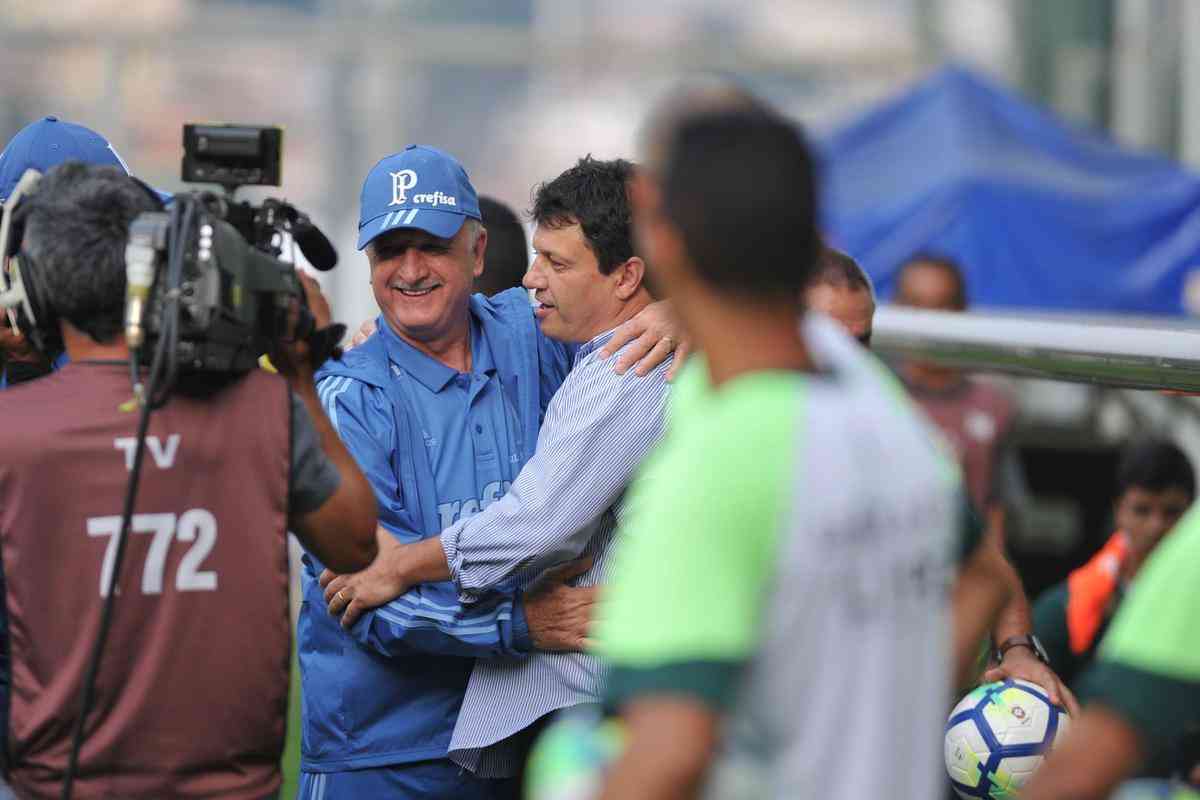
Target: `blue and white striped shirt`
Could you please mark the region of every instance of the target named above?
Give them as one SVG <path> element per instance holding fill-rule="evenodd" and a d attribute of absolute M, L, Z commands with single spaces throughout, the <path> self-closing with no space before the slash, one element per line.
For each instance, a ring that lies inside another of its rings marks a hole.
<path fill-rule="evenodd" d="M 597 585 L 605 576 L 621 495 L 641 462 L 661 436 L 666 409 L 668 361 L 643 378 L 613 373 L 612 360 L 601 359 L 597 352 L 613 336 L 610 330 L 579 348 L 573 368 L 548 406 L 535 451 L 505 496 L 476 515 L 444 530 L 441 539 L 453 577 L 464 601 L 476 600 L 514 575 L 521 586 L 528 586 L 547 568 L 584 554 L 595 556 L 595 565 L 573 583 L 582 586 Z M 531 657 L 479 659 L 473 671 L 450 744 L 450 758 L 485 777 L 508 777 L 519 772 L 521 749 L 511 738 L 551 711 L 600 700 L 601 666 L 592 655 L 536 652 Z"/>

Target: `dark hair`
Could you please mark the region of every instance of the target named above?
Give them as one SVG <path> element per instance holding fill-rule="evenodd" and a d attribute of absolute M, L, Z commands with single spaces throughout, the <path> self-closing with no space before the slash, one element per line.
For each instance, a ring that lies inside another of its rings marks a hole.
<path fill-rule="evenodd" d="M 813 159 L 798 127 L 772 112 L 754 108 L 698 114 L 682 120 L 669 139 L 662 176 L 663 210 L 678 229 L 690 259 L 701 278 L 718 289 L 761 299 L 796 298 L 813 277 L 822 245 L 817 226 L 817 203 Z"/>
<path fill-rule="evenodd" d="M 1118 497 L 1134 487 L 1159 492 L 1172 488 L 1183 489 L 1190 498 L 1195 497 L 1195 477 L 1192 465 L 1185 453 L 1175 444 L 1164 439 L 1151 438 L 1135 441 L 1124 450 L 1117 472 L 1117 485 Z"/>
<path fill-rule="evenodd" d="M 904 276 L 909 270 L 925 267 L 930 267 L 941 270 L 954 284 L 954 294 L 952 298 L 952 302 L 956 310 L 965 310 L 967 306 L 967 289 L 965 277 L 959 264 L 954 260 L 946 256 L 928 253 L 918 253 L 909 259 L 901 268 L 897 274 L 895 285 L 898 291 Z"/>
<path fill-rule="evenodd" d="M 875 299 L 874 287 L 868 275 L 856 261 L 846 253 L 831 247 L 824 246 L 818 259 L 816 271 L 811 280 L 810 286 L 823 285 L 858 291 L 865 290 Z"/>
<path fill-rule="evenodd" d="M 474 280 L 474 290 L 490 296 L 511 288 L 520 286 L 529 263 L 529 249 L 524 230 L 515 212 L 498 200 L 485 196 L 479 196 L 479 206 L 483 223 L 488 235 L 483 274 Z"/>
<path fill-rule="evenodd" d="M 556 178 L 537 187 L 530 215 L 536 224 L 556 228 L 579 223 L 588 246 L 596 256 L 600 272 L 606 275 L 634 255 L 631 228 L 631 213 L 628 195 L 628 183 L 635 169 L 631 162 L 621 159 L 603 161 L 594 159 L 589 154 Z"/>
<path fill-rule="evenodd" d="M 90 166 L 77 161 L 66 161 L 47 172 L 40 182 L 25 219 L 22 247 L 44 284 L 50 304 L 59 317 L 100 343 L 112 340 L 122 331 L 126 278 L 125 250 L 130 222 L 140 213 L 160 208 L 145 190 L 116 166 Z"/>

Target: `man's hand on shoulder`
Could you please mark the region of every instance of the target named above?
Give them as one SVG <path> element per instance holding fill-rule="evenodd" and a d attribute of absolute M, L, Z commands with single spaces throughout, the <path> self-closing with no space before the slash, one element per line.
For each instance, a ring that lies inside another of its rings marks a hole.
<path fill-rule="evenodd" d="M 353 336 L 345 349 L 351 349 L 360 346 L 371 336 L 376 332 L 377 326 L 376 320 L 372 318 L 363 322 Z"/>
<path fill-rule="evenodd" d="M 612 338 L 599 352 L 602 358 L 607 358 L 618 352 L 627 344 L 632 343 L 621 355 L 614 366 L 616 374 L 623 374 L 631 367 L 635 367 L 635 375 L 645 376 L 667 359 L 673 351 L 676 357 L 667 374 L 668 381 L 674 378 L 691 350 L 691 340 L 684 332 L 668 301 L 658 301 L 648 306 L 616 329 Z"/>
<path fill-rule="evenodd" d="M 574 561 L 548 571 L 524 596 L 524 607 L 529 634 L 535 648 L 546 651 L 585 651 L 593 644 L 587 635 L 591 624 L 599 587 L 572 587 L 566 583 L 587 571 L 593 564 L 591 557 Z"/>

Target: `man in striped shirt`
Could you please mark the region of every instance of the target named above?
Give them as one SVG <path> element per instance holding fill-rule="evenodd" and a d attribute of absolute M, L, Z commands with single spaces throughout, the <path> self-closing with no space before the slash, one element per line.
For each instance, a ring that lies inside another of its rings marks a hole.
<path fill-rule="evenodd" d="M 547 568 L 584 555 L 588 560 L 567 570 L 583 572 L 575 583 L 591 588 L 603 579 L 623 491 L 637 466 L 661 435 L 671 360 L 664 361 L 643 378 L 632 372 L 617 374 L 603 349 L 619 327 L 653 301 L 643 279 L 645 265 L 633 251 L 627 189 L 634 167 L 625 160 L 598 161 L 588 157 L 537 190 L 533 211 L 535 260 L 523 283 L 534 293 L 541 332 L 557 341 L 579 345 L 571 370 L 548 406 L 535 451 L 504 496 L 473 516 L 454 522 L 438 538 L 392 549 L 369 572 L 329 580 L 325 591 L 331 610 L 350 626 L 362 611 L 389 602 L 415 583 L 453 579 L 465 603 L 485 602 L 496 587 L 530 588 Z M 599 700 L 600 666 L 594 657 L 578 652 L 537 652 L 526 658 L 493 658 L 476 662 L 450 745 L 451 758 L 482 777 L 517 777 L 539 723 L 556 710 Z M 659 343 L 664 357 L 674 342 Z M 624 356 L 636 345 L 618 348 Z"/>

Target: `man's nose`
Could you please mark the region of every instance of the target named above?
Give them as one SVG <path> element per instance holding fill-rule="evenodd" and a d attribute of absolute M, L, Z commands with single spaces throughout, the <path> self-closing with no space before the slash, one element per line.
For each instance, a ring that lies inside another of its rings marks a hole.
<path fill-rule="evenodd" d="M 545 289 L 547 285 L 543 271 L 540 262 L 541 258 L 535 258 L 532 264 L 522 278 L 522 284 L 526 289 L 533 290 Z"/>
<path fill-rule="evenodd" d="M 427 275 L 428 271 L 422 254 L 417 248 L 410 248 L 398 257 L 398 264 L 395 272 L 401 279 L 409 282 L 421 279 Z"/>

